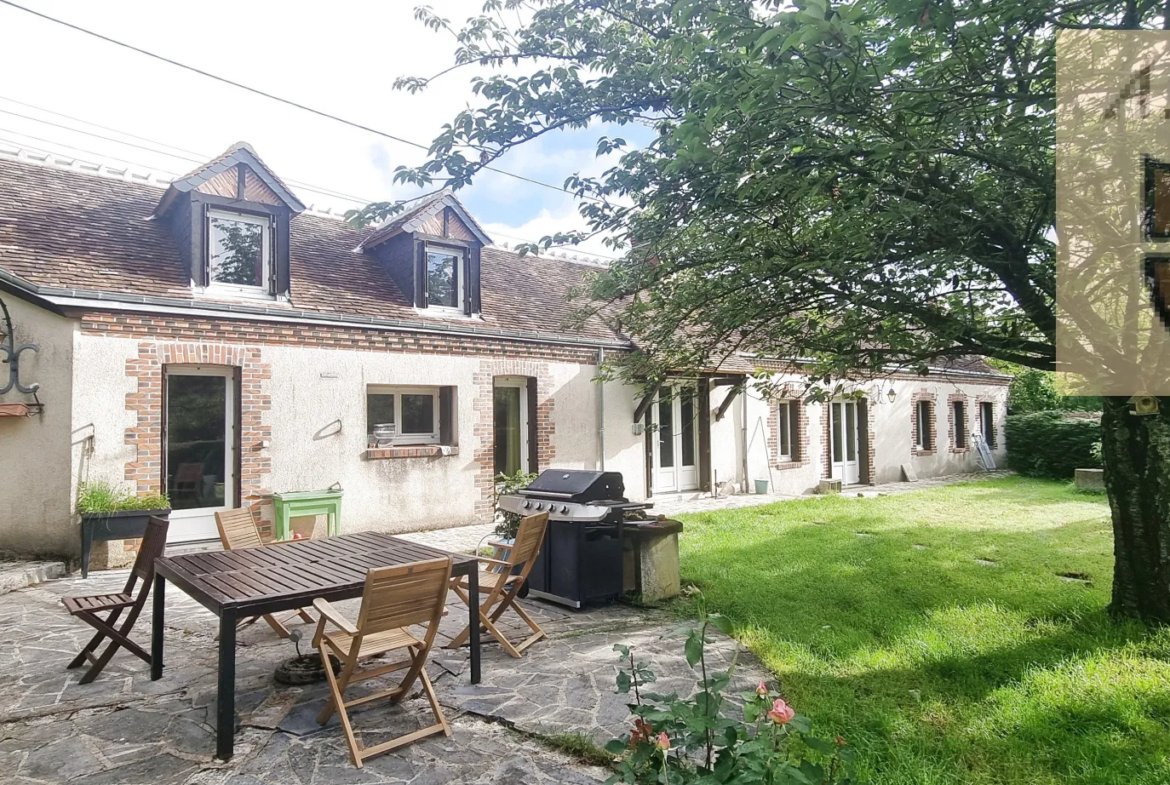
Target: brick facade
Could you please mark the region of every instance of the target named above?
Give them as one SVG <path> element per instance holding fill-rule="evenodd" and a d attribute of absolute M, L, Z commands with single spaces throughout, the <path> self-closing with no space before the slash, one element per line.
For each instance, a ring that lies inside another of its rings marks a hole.
<path fill-rule="evenodd" d="M 808 443 L 808 415 L 806 403 L 798 399 L 776 399 L 769 402 L 769 411 L 767 423 L 767 445 L 769 461 L 774 469 L 781 470 L 797 468 L 811 464 L 811 451 Z M 790 433 L 794 454 L 791 461 L 780 462 L 779 457 L 779 406 L 782 402 L 796 407 L 797 415 L 797 428 Z"/>
<path fill-rule="evenodd" d="M 476 394 L 473 404 L 475 445 L 472 456 L 475 467 L 475 486 L 479 494 L 474 504 L 476 517 L 481 519 L 489 516 L 494 508 L 494 394 L 495 378 L 503 376 L 536 378 L 536 407 L 537 465 L 530 470 L 537 472 L 549 467 L 555 459 L 556 455 L 553 439 L 555 432 L 554 410 L 555 402 L 548 362 L 517 359 L 512 360 L 483 360 L 473 378 Z"/>
<path fill-rule="evenodd" d="M 922 388 L 919 392 L 913 394 L 910 420 L 911 438 L 910 442 L 912 456 L 929 456 L 934 455 L 937 449 L 937 428 L 936 395 Z M 930 408 L 929 423 L 929 449 L 920 449 L 918 443 L 918 410 L 920 401 L 928 402 Z"/>
<path fill-rule="evenodd" d="M 950 441 L 949 446 L 951 453 L 966 453 L 970 446 L 970 431 L 969 424 L 971 415 L 968 396 L 961 393 L 950 393 L 948 397 L 948 432 Z M 963 406 L 963 422 L 955 422 L 955 402 L 961 402 Z M 960 432 L 964 437 L 964 446 L 959 448 L 957 436 Z"/>
<path fill-rule="evenodd" d="M 135 457 L 125 465 L 125 479 L 135 482 L 138 494 L 163 492 L 163 438 L 164 367 L 170 365 L 204 365 L 236 369 L 240 380 L 239 411 L 239 494 L 242 506 L 256 506 L 267 491 L 264 482 L 272 467 L 266 447 L 271 438 L 271 427 L 265 420 L 271 408 L 271 397 L 264 389 L 271 376 L 270 366 L 262 362 L 262 348 L 206 343 L 160 343 L 144 340 L 138 344 L 138 358 L 126 360 L 126 375 L 137 380 L 137 389 L 126 396 L 126 409 L 136 413 L 136 424 L 126 430 L 125 442 L 135 448 Z"/>
<path fill-rule="evenodd" d="M 80 316 L 83 334 L 145 339 L 242 344 L 250 346 L 277 345 L 400 353 L 531 359 L 591 365 L 596 363 L 597 349 L 568 345 L 504 340 L 496 338 L 386 331 L 356 328 L 196 318 L 88 312 Z"/>

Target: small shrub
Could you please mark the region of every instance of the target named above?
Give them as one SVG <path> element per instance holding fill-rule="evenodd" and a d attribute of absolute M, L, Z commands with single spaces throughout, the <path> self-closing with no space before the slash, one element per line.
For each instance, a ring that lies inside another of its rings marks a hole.
<path fill-rule="evenodd" d="M 809 718 L 799 715 L 762 681 L 754 693 L 744 694 L 743 720 L 723 716 L 724 694 L 735 668 L 735 658 L 727 670 L 708 671 L 705 654 L 710 626 L 729 634 L 731 622 L 723 615 L 706 613 L 701 594 L 696 594 L 699 616 L 697 627 L 685 625 L 675 632 L 685 635 L 684 651 L 688 664 L 700 674 L 697 693 L 688 698 L 646 691 L 646 687 L 656 681 L 656 676 L 646 663 L 638 661 L 631 647 L 615 645 L 624 667 L 617 675 L 617 692 L 635 696 L 629 707 L 634 716 L 632 733 L 605 745 L 605 751 L 617 757 L 617 772 L 607 780 L 607 785 L 621 782 L 636 785 L 704 785 L 720 783 L 806 783 L 810 785 L 843 785 L 856 782 L 852 764 L 854 753 L 839 736 L 833 742 L 812 736 Z"/>
<path fill-rule="evenodd" d="M 137 496 L 116 485 L 103 480 L 81 482 L 78 489 L 77 511 L 82 514 L 120 511 L 170 509 L 170 502 L 166 494 L 155 494 L 144 496 Z"/>
<path fill-rule="evenodd" d="M 536 474 L 520 471 L 512 475 L 500 474 L 494 478 L 495 485 L 494 500 L 497 504 L 500 496 L 513 494 L 531 484 L 536 478 Z M 519 524 L 522 516 L 502 510 L 497 507 L 495 509 L 495 518 L 496 526 L 494 532 L 495 536 L 502 539 L 514 539 L 518 531 Z"/>
<path fill-rule="evenodd" d="M 1100 425 L 1097 417 L 1071 417 L 1059 411 L 1044 411 L 1027 414 L 1011 415 L 1006 418 L 1005 434 L 1007 439 L 1009 468 L 1023 475 L 1057 479 L 1072 479 L 1077 468 L 1100 468 L 1102 464 L 1100 454 Z"/>

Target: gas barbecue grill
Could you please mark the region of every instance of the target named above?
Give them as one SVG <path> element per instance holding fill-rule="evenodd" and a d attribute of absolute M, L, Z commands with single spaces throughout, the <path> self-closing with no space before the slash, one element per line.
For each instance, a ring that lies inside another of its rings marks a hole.
<path fill-rule="evenodd" d="M 499 508 L 523 516 L 549 512 L 549 524 L 545 541 L 528 577 L 529 595 L 546 599 L 577 608 L 588 602 L 607 601 L 619 598 L 623 589 L 623 541 L 626 525 L 634 522 L 628 516 L 653 506 L 648 503 L 631 502 L 626 499 L 622 474 L 615 472 L 551 469 L 541 473 L 534 482 L 516 494 L 501 496 L 498 501 Z"/>

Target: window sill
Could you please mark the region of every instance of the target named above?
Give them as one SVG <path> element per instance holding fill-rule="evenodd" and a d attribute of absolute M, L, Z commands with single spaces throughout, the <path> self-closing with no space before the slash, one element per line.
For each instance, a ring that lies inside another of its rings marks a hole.
<path fill-rule="evenodd" d="M 784 462 L 774 463 L 772 468 L 775 470 L 788 470 L 800 468 L 806 464 L 801 461 L 782 461 Z"/>
<path fill-rule="evenodd" d="M 962 448 L 951 448 L 950 452 L 952 453 L 961 454 L 969 452 L 969 448 L 964 447 Z"/>
<path fill-rule="evenodd" d="M 364 460 L 402 459 L 407 458 L 433 458 L 459 455 L 459 450 L 458 446 L 438 445 L 415 445 L 384 448 L 370 448 L 365 451 Z"/>
<path fill-rule="evenodd" d="M 936 455 L 936 450 L 932 449 L 928 450 L 923 450 L 919 449 L 914 452 L 915 457 L 927 457 Z"/>

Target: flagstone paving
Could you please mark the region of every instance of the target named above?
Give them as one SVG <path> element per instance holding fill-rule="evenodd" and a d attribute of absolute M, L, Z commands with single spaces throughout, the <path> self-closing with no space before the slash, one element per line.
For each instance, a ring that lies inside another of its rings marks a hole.
<path fill-rule="evenodd" d="M 51 581 L 4 595 L 0 606 L 0 780 L 25 785 L 61 783 L 84 785 L 340 785 L 344 783 L 591 783 L 603 781 L 609 772 L 565 755 L 541 738 L 560 733 L 586 734 L 600 745 L 628 726 L 627 697 L 613 693 L 617 666 L 613 643 L 633 644 L 660 674 L 659 692 L 692 690 L 696 676 L 682 658 L 682 639 L 661 637 L 676 623 L 661 611 L 616 605 L 579 613 L 534 600 L 524 604 L 551 635 L 515 661 L 494 644 L 485 644 L 482 684 L 469 684 L 466 651 L 435 650 L 429 670 L 455 732 L 451 738 L 434 737 L 369 761 L 362 771 L 352 767 L 335 717 L 323 728 L 314 721 L 325 700 L 325 685 L 294 688 L 275 685 L 271 675 L 278 662 L 295 654 L 294 646 L 258 623 L 238 634 L 236 756 L 227 764 L 213 759 L 216 671 L 216 618 L 174 588 L 167 595 L 166 668 L 162 681 L 150 682 L 146 664 L 122 651 L 92 685 L 78 685 L 80 672 L 63 668 L 87 639 L 89 628 L 70 618 L 59 602 L 63 596 L 118 590 L 125 579 L 124 571 Z M 367 745 L 416 729 L 428 719 L 425 701 L 416 695 L 398 706 L 375 703 L 353 716 Z M 761 666 L 746 653 L 740 654 L 733 693 L 766 676 Z M 458 633 L 464 609 L 452 596 L 451 613 L 444 619 L 441 638 Z M 727 663 L 737 646 L 719 634 L 710 654 L 714 662 Z M 144 613 L 135 635 L 143 643 L 149 639 L 149 613 Z M 357 600 L 339 605 L 356 618 Z"/>

